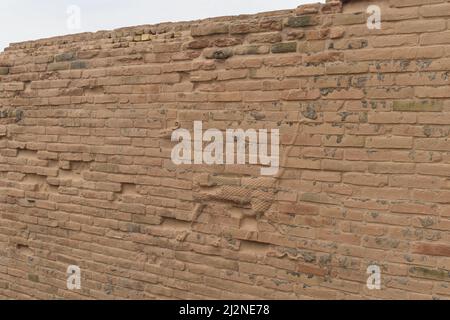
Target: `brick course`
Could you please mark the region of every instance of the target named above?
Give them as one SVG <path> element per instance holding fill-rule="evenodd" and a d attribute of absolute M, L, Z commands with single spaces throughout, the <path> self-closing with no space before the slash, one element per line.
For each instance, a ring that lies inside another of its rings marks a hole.
<path fill-rule="evenodd" d="M 168 23 L 67 36 L 13 44 L 0 55 L 0 298 L 150 299 L 159 298 L 188 299 L 320 299 L 383 298 L 387 299 L 450 298 L 450 87 L 450 0 L 381 0 L 375 1 L 333 1 L 281 11 L 180 23 Z M 170 133 L 178 127 L 188 128 L 201 119 L 205 128 L 280 128 L 282 174 L 276 177 L 260 177 L 258 166 L 242 165 L 213 166 L 172 164 Z M 375 3 L 382 8 L 382 30 L 368 30 L 366 7 Z M 367 266 L 377 264 L 382 270 L 382 290 L 367 290 Z M 66 286 L 67 266 L 78 265 L 82 271 L 81 290 L 69 291 Z M 266 209 L 255 215 L 254 204 Z"/>

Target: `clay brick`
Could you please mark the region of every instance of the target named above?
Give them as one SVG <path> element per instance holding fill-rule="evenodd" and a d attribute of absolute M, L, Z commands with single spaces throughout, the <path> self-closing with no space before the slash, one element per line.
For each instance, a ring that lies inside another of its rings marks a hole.
<path fill-rule="evenodd" d="M 414 168 L 415 168 L 414 164 L 392 163 L 371 163 L 373 164 L 369 164 L 369 172 L 377 174 L 409 174 L 414 173 Z"/>
<path fill-rule="evenodd" d="M 24 83 L 20 82 L 10 82 L 8 83 L 3 83 L 2 86 L 2 90 L 9 91 L 21 91 L 25 89 Z"/>
<path fill-rule="evenodd" d="M 388 182 L 388 177 L 384 175 L 375 175 L 359 173 L 345 173 L 343 176 L 343 182 L 356 185 L 379 187 L 387 186 Z"/>
<path fill-rule="evenodd" d="M 285 23 L 286 28 L 287 27 L 296 28 L 311 26 L 319 24 L 318 23 L 316 17 L 317 16 L 307 15 L 303 15 L 301 16 L 293 17 L 289 17 Z"/>
<path fill-rule="evenodd" d="M 9 72 L 9 68 L 7 67 L 0 67 L 0 75 L 7 75 Z"/>
<path fill-rule="evenodd" d="M 341 27 L 335 27 L 337 28 L 332 28 L 330 29 L 330 33 L 329 35 L 331 39 L 336 39 L 341 38 L 343 37 L 345 33 L 345 29 L 344 29 Z"/>
<path fill-rule="evenodd" d="M 419 17 L 419 8 L 417 7 L 408 7 L 396 8 L 392 7 L 391 10 L 384 10 L 383 19 L 383 21 L 396 21 L 403 20 L 418 19 Z"/>
<path fill-rule="evenodd" d="M 432 280 L 443 281 L 450 281 L 450 276 L 447 270 L 441 269 L 434 269 L 422 267 L 411 267 L 409 270 L 409 274 L 415 277 L 423 278 Z"/>
<path fill-rule="evenodd" d="M 378 123 L 390 124 L 395 123 L 393 124 L 405 123 L 409 124 L 416 123 L 417 120 L 415 115 L 413 114 L 407 114 L 388 112 L 381 112 L 377 113 L 373 113 L 369 114 L 368 118 L 368 122 L 371 123 Z"/>
<path fill-rule="evenodd" d="M 70 61 L 75 59 L 76 55 L 74 52 L 66 52 L 68 53 L 64 53 L 56 55 L 55 54 L 54 60 L 55 58 L 55 62 Z"/>
<path fill-rule="evenodd" d="M 426 17 L 440 17 L 449 15 L 446 13 L 450 12 L 450 4 L 445 3 L 445 4 L 428 5 L 422 6 L 419 8 L 419 12 L 421 16 Z"/>
<path fill-rule="evenodd" d="M 283 53 L 296 52 L 297 50 L 297 42 L 287 42 L 285 43 L 280 43 L 272 45 L 271 50 L 272 53 Z"/>
<path fill-rule="evenodd" d="M 306 33 L 302 30 L 291 30 L 293 31 L 288 31 L 286 39 L 287 40 L 291 41 L 292 40 L 298 40 L 304 38 L 305 34 Z"/>
<path fill-rule="evenodd" d="M 319 4 L 307 4 L 297 7 L 295 10 L 296 15 L 301 15 L 318 13 L 321 8 L 321 5 Z"/>
<path fill-rule="evenodd" d="M 450 165 L 446 164 L 418 164 L 417 167 L 417 172 L 421 174 L 437 176 L 446 176 L 450 177 Z"/>
<path fill-rule="evenodd" d="M 348 63 L 336 62 L 334 63 L 327 64 L 326 69 L 326 73 L 329 74 L 350 74 L 367 73 L 369 70 L 369 65 L 366 63 L 356 63 L 349 65 Z"/>
<path fill-rule="evenodd" d="M 326 62 L 332 62 L 341 60 L 343 56 L 342 53 L 338 52 L 329 51 L 327 52 L 323 52 L 312 54 L 309 55 L 304 58 L 304 62 L 310 64 L 318 64 Z"/>
<path fill-rule="evenodd" d="M 230 26 L 230 34 L 244 34 L 261 32 L 278 31 L 282 31 L 282 21 L 278 19 L 268 17 L 267 19 L 263 19 L 260 21 L 245 21 L 233 23 Z"/>
<path fill-rule="evenodd" d="M 206 39 L 198 39 L 200 40 L 195 40 L 190 42 L 187 44 L 187 48 L 192 49 L 202 49 L 210 46 L 210 40 Z"/>
<path fill-rule="evenodd" d="M 442 101 L 394 101 L 393 108 L 394 111 L 405 112 L 439 112 L 443 111 L 443 106 Z"/>
<path fill-rule="evenodd" d="M 87 67 L 87 63 L 84 61 L 75 61 L 71 63 L 71 69 L 86 69 Z"/>
<path fill-rule="evenodd" d="M 417 6 L 425 4 L 441 3 L 443 1 L 439 0 L 393 0 L 391 2 L 394 7 L 406 7 Z"/>
<path fill-rule="evenodd" d="M 205 58 L 210 59 L 224 60 L 230 58 L 233 54 L 233 50 L 228 48 L 223 48 L 225 49 L 208 49 L 204 51 L 204 54 Z"/>
<path fill-rule="evenodd" d="M 449 38 L 450 36 L 450 31 L 444 31 L 446 32 L 434 33 L 422 34 L 420 37 L 420 44 L 425 46 L 428 45 L 445 44 L 449 44 L 450 42 Z"/>
<path fill-rule="evenodd" d="M 237 38 L 228 37 L 224 38 L 220 38 L 213 41 L 213 45 L 217 47 L 224 47 L 235 46 L 241 44 L 242 44 L 242 40 L 241 40 Z"/>
<path fill-rule="evenodd" d="M 376 37 L 370 40 L 371 45 L 378 48 L 390 47 L 403 46 L 417 46 L 419 42 L 419 37 L 416 35 L 390 35 L 386 36 L 382 36 Z"/>
<path fill-rule="evenodd" d="M 198 25 L 191 28 L 191 35 L 195 37 L 196 36 L 204 36 L 218 34 L 225 34 L 229 32 L 229 28 L 227 24 L 217 23 L 212 23 L 208 24 Z"/>
<path fill-rule="evenodd" d="M 441 31 L 445 30 L 446 26 L 446 20 L 419 20 L 417 21 L 404 21 L 400 22 L 396 25 L 395 32 L 399 34 L 409 33 L 413 33 L 432 32 Z"/>
<path fill-rule="evenodd" d="M 271 48 L 267 45 L 252 45 L 248 46 L 242 46 L 235 48 L 234 53 L 234 54 L 239 55 L 248 55 L 265 54 L 269 53 L 270 49 Z"/>
<path fill-rule="evenodd" d="M 369 137 L 366 141 L 366 147 L 370 148 L 393 149 L 411 149 L 413 144 L 413 139 L 410 137 Z"/>
<path fill-rule="evenodd" d="M 182 44 L 180 43 L 174 42 L 176 43 L 154 43 L 153 46 L 153 52 L 156 53 L 171 53 L 180 51 L 181 47 Z"/>
<path fill-rule="evenodd" d="M 222 80 L 240 79 L 245 78 L 247 77 L 248 71 L 246 70 L 231 70 L 229 71 L 222 71 L 218 72 L 217 80 L 221 81 Z"/>
<path fill-rule="evenodd" d="M 417 243 L 413 245 L 412 252 L 414 253 L 427 255 L 436 256 L 450 256 L 450 246 L 445 244 L 437 243 Z"/>
<path fill-rule="evenodd" d="M 247 37 L 247 41 L 250 43 L 275 43 L 280 42 L 282 41 L 282 37 L 281 33 L 277 32 L 269 32 L 271 33 L 251 34 Z"/>
<path fill-rule="evenodd" d="M 70 63 L 64 62 L 54 62 L 56 63 L 49 64 L 47 68 L 49 72 L 50 71 L 57 71 L 70 69 Z"/>
<path fill-rule="evenodd" d="M 334 17 L 334 21 L 333 21 L 335 25 L 345 25 L 362 24 L 366 23 L 366 19 L 367 19 L 365 14 L 361 12 L 356 12 L 358 13 L 352 13 L 336 14 Z"/>
<path fill-rule="evenodd" d="M 360 136 L 341 136 L 329 135 L 323 138 L 323 145 L 329 147 L 363 147 L 365 143 L 365 138 Z"/>

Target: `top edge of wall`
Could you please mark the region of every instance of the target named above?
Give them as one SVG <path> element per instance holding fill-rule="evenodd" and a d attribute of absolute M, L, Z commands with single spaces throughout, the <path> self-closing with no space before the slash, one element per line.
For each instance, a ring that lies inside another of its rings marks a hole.
<path fill-rule="evenodd" d="M 232 21 L 238 21 L 254 19 L 267 19 L 293 15 L 316 15 L 336 13 L 342 11 L 343 4 L 356 1 L 346 0 L 326 0 L 326 3 L 313 3 L 301 5 L 294 9 L 281 10 L 265 12 L 254 14 L 246 14 L 231 16 L 214 17 L 190 21 L 172 22 L 166 22 L 155 24 L 144 25 L 123 27 L 112 30 L 102 30 L 94 32 L 88 32 L 51 37 L 35 40 L 11 43 L 0 55 L 21 51 L 27 53 L 51 46 L 73 44 L 80 42 L 104 39 L 120 39 L 129 40 L 137 36 L 147 35 L 151 36 L 153 35 L 162 36 L 167 35 L 169 39 L 174 39 L 178 38 L 181 32 L 191 31 L 192 37 L 197 38 L 204 36 L 202 33 L 196 33 L 192 30 L 198 30 L 198 27 L 204 25 L 226 23 Z"/>

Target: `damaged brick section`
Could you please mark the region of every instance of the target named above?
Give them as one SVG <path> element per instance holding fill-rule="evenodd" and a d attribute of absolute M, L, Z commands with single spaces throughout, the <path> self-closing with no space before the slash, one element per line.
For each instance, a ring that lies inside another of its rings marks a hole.
<path fill-rule="evenodd" d="M 450 298 L 449 280 L 450 258 L 449 234 L 450 228 L 450 71 L 449 0 L 365 0 L 303 5 L 295 9 L 190 22 L 140 26 L 12 44 L 0 57 L 0 298 L 104 298 L 251 299 Z M 280 173 L 273 177 L 261 176 L 258 165 L 175 165 L 171 160 L 171 133 L 178 128 L 193 129 L 193 121 L 202 121 L 204 128 L 280 129 Z M 369 290 L 366 285 L 368 265 L 378 265 L 382 273 L 381 290 Z M 80 266 L 81 290 L 66 289 L 66 270 L 69 265 Z M 368 5 L 379 5 L 382 16 L 381 31 L 367 28 Z"/>

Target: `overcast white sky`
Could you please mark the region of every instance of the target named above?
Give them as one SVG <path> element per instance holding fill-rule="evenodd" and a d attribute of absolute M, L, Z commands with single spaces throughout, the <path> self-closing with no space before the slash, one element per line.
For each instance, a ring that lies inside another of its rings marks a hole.
<path fill-rule="evenodd" d="M 321 0 L 0 0 L 0 52 L 10 43 L 43 38 L 60 35 L 90 31 L 105 30 L 121 27 L 170 21 L 181 21 L 218 16 L 233 15 L 294 8 L 303 3 L 325 2 Z M 72 4 L 80 8 L 80 29 L 69 29 L 68 22 L 70 15 L 67 11 Z"/>

